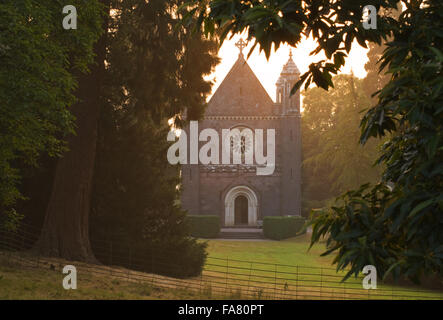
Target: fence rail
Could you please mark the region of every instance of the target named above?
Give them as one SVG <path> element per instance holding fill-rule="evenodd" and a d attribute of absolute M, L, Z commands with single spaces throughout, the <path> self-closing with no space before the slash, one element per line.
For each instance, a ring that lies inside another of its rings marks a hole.
<path fill-rule="evenodd" d="M 101 239 L 91 239 L 92 246 L 95 254 L 100 263 L 94 264 L 89 264 L 78 262 L 69 262 L 76 266 L 78 272 L 83 272 L 92 276 L 105 276 L 130 282 L 134 282 L 165 289 L 181 289 L 194 291 L 206 298 L 263 299 L 375 299 L 434 299 L 443 300 L 443 290 L 425 290 L 419 287 L 408 287 L 382 284 L 378 282 L 376 290 L 365 290 L 362 286 L 362 278 L 353 278 L 341 283 L 344 274 L 336 272 L 335 268 L 327 268 L 315 266 L 308 266 L 277 264 L 257 261 L 246 261 L 224 257 L 208 256 L 201 274 L 190 278 L 176 278 L 165 275 L 183 267 L 178 263 L 165 263 L 167 253 L 153 250 L 150 257 L 134 254 L 129 246 L 127 252 L 116 251 L 112 242 Z M 0 233 L 0 254 L 9 261 L 14 261 L 22 267 L 31 269 L 40 268 L 50 269 L 61 272 L 64 265 L 69 263 L 59 259 L 38 256 L 31 249 L 39 236 L 39 229 L 28 227 L 17 232 L 8 232 L 4 231 Z"/>

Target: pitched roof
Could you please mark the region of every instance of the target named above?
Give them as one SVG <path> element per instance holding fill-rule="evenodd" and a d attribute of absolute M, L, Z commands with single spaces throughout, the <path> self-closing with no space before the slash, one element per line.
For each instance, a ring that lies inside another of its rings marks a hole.
<path fill-rule="evenodd" d="M 205 115 L 209 116 L 220 115 L 268 115 L 273 114 L 273 109 L 274 103 L 252 70 L 241 53 L 238 59 L 233 66 L 223 81 L 210 100 L 206 110 Z"/>

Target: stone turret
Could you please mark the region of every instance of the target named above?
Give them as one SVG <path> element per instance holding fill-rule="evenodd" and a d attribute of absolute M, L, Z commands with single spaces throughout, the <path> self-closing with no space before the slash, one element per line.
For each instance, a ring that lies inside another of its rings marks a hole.
<path fill-rule="evenodd" d="M 298 91 L 294 95 L 290 95 L 291 90 L 295 83 L 299 80 L 300 72 L 292 58 L 292 50 L 289 55 L 289 59 L 283 68 L 279 78 L 276 84 L 276 103 L 280 105 L 280 109 L 282 115 L 300 112 L 300 92 Z"/>
<path fill-rule="evenodd" d="M 301 215 L 301 145 L 300 100 L 300 90 L 291 96 L 290 92 L 295 83 L 300 79 L 300 72 L 292 58 L 292 51 L 291 51 L 287 62 L 283 67 L 281 74 L 276 84 L 277 96 L 277 103 L 279 107 L 281 118 L 280 140 L 281 142 L 281 168 L 282 172 L 281 185 L 281 215 Z"/>

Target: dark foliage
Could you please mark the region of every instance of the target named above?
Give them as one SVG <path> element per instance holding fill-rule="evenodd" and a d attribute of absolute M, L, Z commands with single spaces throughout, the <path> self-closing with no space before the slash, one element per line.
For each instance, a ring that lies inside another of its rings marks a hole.
<path fill-rule="evenodd" d="M 188 215 L 187 220 L 189 224 L 190 232 L 191 236 L 199 238 L 217 238 L 220 232 L 220 217 L 217 215 Z"/>
<path fill-rule="evenodd" d="M 41 158 L 46 156 L 57 157 L 66 151 L 65 136 L 74 131 L 73 118 L 69 110 L 76 100 L 73 94 L 77 84 L 74 72 L 85 72 L 93 57 L 93 43 L 97 40 L 100 33 L 100 6 L 97 0 L 87 1 L 80 0 L 66 1 L 6 0 L 0 3 L 0 178 L 0 223 L 8 221 L 10 227 L 16 226 L 23 212 L 17 210 L 17 200 L 27 199 L 21 188 L 24 174 L 37 167 Z M 68 4 L 83 7 L 78 13 L 78 20 L 82 27 L 72 33 L 62 28 L 62 8 Z"/>
<path fill-rule="evenodd" d="M 335 207 L 331 207 L 323 217 L 319 216 L 314 222 L 313 244 L 325 235 L 337 244 L 328 253 L 337 253 L 335 261 L 341 269 L 349 267 L 356 276 L 361 270 L 361 265 L 375 263 L 378 273 L 387 276 L 391 271 L 396 275 L 403 275 L 417 281 L 423 275 L 435 274 L 443 277 L 443 164 L 442 128 L 443 118 L 443 3 L 439 0 L 417 0 L 411 1 L 379 0 L 372 3 L 377 9 L 392 10 L 403 4 L 404 9 L 398 17 L 383 15 L 377 16 L 377 29 L 365 30 L 361 22 L 363 9 L 368 1 L 319 1 L 315 0 L 297 1 L 252 0 L 244 1 L 215 0 L 211 1 L 190 1 L 186 7 L 190 17 L 196 14 L 200 17 L 195 29 L 202 28 L 207 34 L 222 33 L 225 37 L 229 32 L 238 33 L 247 30 L 250 38 L 254 38 L 268 57 L 273 44 L 277 49 L 281 43 L 298 44 L 302 36 L 313 36 L 319 46 L 312 53 L 323 52 L 328 60 L 311 64 L 307 73 L 303 74 L 294 91 L 304 83 L 306 88 L 311 82 L 324 89 L 332 87 L 332 76 L 343 66 L 354 39 L 365 49 L 368 43 L 387 45 L 379 64 L 380 71 L 390 74 L 389 82 L 377 93 L 378 103 L 368 110 L 361 121 L 361 134 L 360 141 L 363 145 L 372 137 L 389 137 L 388 141 L 384 144 L 379 162 L 385 166 L 382 182 L 374 187 L 363 186 L 359 190 L 345 194 Z M 369 226 L 362 230 L 352 217 L 364 213 L 374 222 L 380 215 L 386 224 L 385 233 L 377 232 Z M 381 248 L 386 255 L 371 249 L 372 260 L 367 249 L 386 242 L 392 243 L 393 247 Z M 349 248 L 361 248 L 351 252 Z"/>
<path fill-rule="evenodd" d="M 130 245 L 133 255 L 150 258 L 154 253 L 156 261 L 172 265 L 153 271 L 174 276 L 185 276 L 196 275 L 204 264 L 205 245 L 190 237 L 188 228 L 185 222 L 185 212 L 179 207 L 179 167 L 170 165 L 167 160 L 167 150 L 171 143 L 166 138 L 169 131 L 168 119 L 174 119 L 176 125 L 182 124 L 184 111 L 191 118 L 197 118 L 203 113 L 206 98 L 211 88 L 211 83 L 204 81 L 203 76 L 210 73 L 219 59 L 215 56 L 216 43 L 191 34 L 184 28 L 174 28 L 178 17 L 173 13 L 181 1 L 114 1 L 109 40 L 109 47 L 106 88 L 100 121 L 95 178 L 94 203 L 91 215 L 91 238 L 108 239 L 121 244 L 127 249 Z M 181 266 L 174 270 L 178 260 Z M 143 265 L 144 270 L 151 266 Z"/>

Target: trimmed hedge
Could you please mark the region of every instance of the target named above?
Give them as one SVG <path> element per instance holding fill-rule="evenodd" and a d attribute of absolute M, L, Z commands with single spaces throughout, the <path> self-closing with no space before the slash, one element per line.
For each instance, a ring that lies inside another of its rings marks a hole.
<path fill-rule="evenodd" d="M 191 236 L 199 238 L 217 238 L 220 232 L 221 225 L 220 221 L 220 217 L 216 215 L 188 215 L 187 218 L 190 230 Z"/>
<path fill-rule="evenodd" d="M 296 236 L 297 234 L 301 232 L 306 220 L 304 217 L 298 216 L 268 216 L 263 218 L 263 232 L 265 237 L 271 239 L 276 240 L 280 240 L 285 239 Z"/>

